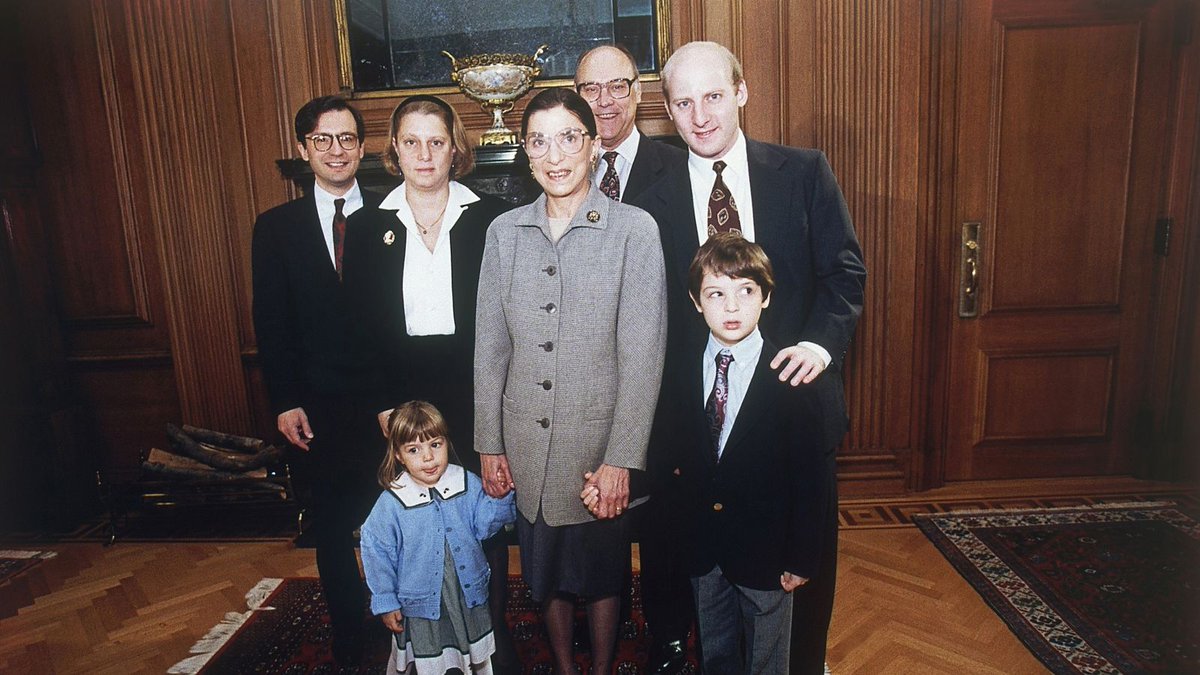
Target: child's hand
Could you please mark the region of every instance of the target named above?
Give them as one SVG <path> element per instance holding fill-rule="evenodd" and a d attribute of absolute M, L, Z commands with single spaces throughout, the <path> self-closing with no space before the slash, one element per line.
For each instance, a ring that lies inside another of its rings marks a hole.
<path fill-rule="evenodd" d="M 394 633 L 399 634 L 403 632 L 403 616 L 399 609 L 386 614 L 380 615 L 380 619 L 389 630 Z"/>
<path fill-rule="evenodd" d="M 800 577 L 789 572 L 785 572 L 780 576 L 781 585 L 784 591 L 789 593 L 808 582 L 807 578 Z"/>

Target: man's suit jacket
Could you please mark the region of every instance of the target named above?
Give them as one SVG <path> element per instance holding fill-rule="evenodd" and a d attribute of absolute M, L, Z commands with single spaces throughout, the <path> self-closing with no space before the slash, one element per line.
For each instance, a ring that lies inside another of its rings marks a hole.
<path fill-rule="evenodd" d="M 315 395 L 338 395 L 357 387 L 363 371 L 360 360 L 351 345 L 344 290 L 331 261 L 320 225 L 314 197 L 310 194 L 266 211 L 259 216 L 254 227 L 252 243 L 253 315 L 259 353 L 273 412 L 277 414 L 302 406 Z M 377 206 L 382 198 L 363 190 L 364 209 Z"/>
<path fill-rule="evenodd" d="M 827 441 L 844 435 L 846 423 L 841 367 L 863 305 L 863 285 L 866 273 L 861 252 L 843 196 L 825 156 L 819 151 L 768 144 L 746 139 L 754 217 L 755 238 L 773 264 L 776 286 L 759 324 L 763 334 L 782 346 L 808 340 L 824 347 L 833 359 L 821 378 L 837 380 L 837 386 L 826 389 L 830 414 L 816 431 Z M 687 294 L 687 272 L 699 244 L 686 156 L 669 164 L 666 176 L 637 202 L 654 216 L 660 228 L 667 273 L 670 318 L 669 353 L 678 354 L 704 340 L 708 331 Z"/>
<path fill-rule="evenodd" d="M 687 152 L 677 147 L 650 138 L 643 133 L 639 140 L 637 153 L 627 181 L 621 190 L 621 202 L 637 205 L 637 199 L 651 187 L 665 176 L 671 164 L 686 160 Z"/>
<path fill-rule="evenodd" d="M 394 211 L 377 208 L 362 208 L 349 218 L 344 255 L 345 284 L 356 336 L 373 371 L 373 384 L 369 403 L 376 410 L 385 410 L 412 397 L 406 389 L 408 358 L 406 350 L 412 339 L 408 334 L 404 308 L 403 275 L 407 244 L 407 232 Z M 466 207 L 450 232 L 451 276 L 455 333 L 453 337 L 454 351 L 464 362 L 455 364 L 465 375 L 469 391 L 474 347 L 477 294 L 486 233 L 492 221 L 513 206 L 501 199 L 476 192 L 480 199 Z M 469 431 L 471 419 L 453 421 Z M 391 243 L 384 239 L 387 232 L 392 232 Z M 464 393 L 470 401 L 471 391 Z"/>
<path fill-rule="evenodd" d="M 692 365 L 672 382 L 671 415 L 680 447 L 679 479 L 683 495 L 688 571 L 691 576 L 700 576 L 718 565 L 732 583 L 762 590 L 780 589 L 780 576 L 785 570 L 810 579 L 821 573 L 822 548 L 827 528 L 836 526 L 836 505 L 834 445 L 808 432 L 824 417 L 841 414 L 827 409 L 831 399 L 821 391 L 841 384 L 832 378 L 820 378 L 810 385 L 796 388 L 779 381 L 769 363 L 779 348 L 766 339 L 753 376 L 718 463 L 704 409 L 707 396 L 703 384 L 703 350 L 691 350 L 686 360 Z"/>

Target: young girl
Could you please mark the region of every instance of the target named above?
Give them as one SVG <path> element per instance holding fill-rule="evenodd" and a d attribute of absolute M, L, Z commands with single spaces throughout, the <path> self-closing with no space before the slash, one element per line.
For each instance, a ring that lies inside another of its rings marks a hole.
<path fill-rule="evenodd" d="M 487 604 L 490 571 L 480 542 L 515 520 L 513 493 L 499 500 L 484 494 L 479 477 L 450 462 L 447 424 L 437 408 L 424 401 L 411 401 L 396 408 L 388 418 L 388 448 L 377 477 L 384 490 L 361 529 L 361 552 L 367 582 L 371 592 L 371 609 L 394 634 L 389 671 L 440 675 L 454 668 L 468 674 L 489 674 L 495 646 Z"/>

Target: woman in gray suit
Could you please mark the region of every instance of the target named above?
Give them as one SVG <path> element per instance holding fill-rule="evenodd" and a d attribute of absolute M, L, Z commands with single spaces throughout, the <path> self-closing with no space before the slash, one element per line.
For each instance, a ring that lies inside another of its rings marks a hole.
<path fill-rule="evenodd" d="M 557 674 L 573 673 L 572 632 L 574 596 L 587 598 L 594 673 L 611 673 L 623 577 L 630 560 L 624 513 L 630 507 L 629 470 L 644 470 L 647 443 L 659 388 L 665 341 L 665 276 L 657 225 L 640 209 L 607 199 L 590 180 L 600 153 L 595 120 L 588 104 L 570 89 L 546 89 L 532 99 L 524 112 L 521 131 L 532 173 L 545 192 L 534 203 L 499 216 L 488 229 L 480 277 L 476 327 L 475 378 L 475 448 L 480 452 L 485 491 L 497 498 L 516 488 L 522 573 L 543 610 Z M 585 483 L 599 490 L 600 501 L 591 512 L 580 499 Z"/>

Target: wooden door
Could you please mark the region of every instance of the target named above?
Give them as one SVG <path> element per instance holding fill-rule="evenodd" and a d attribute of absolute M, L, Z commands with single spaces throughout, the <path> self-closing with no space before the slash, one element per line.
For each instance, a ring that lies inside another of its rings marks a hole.
<path fill-rule="evenodd" d="M 1129 473 L 1135 446 L 1134 421 L 1148 356 L 1151 292 L 1156 262 L 1154 240 L 1167 150 L 1172 71 L 1179 38 L 1173 31 L 1181 5 L 1172 0 L 967 0 L 960 4 L 957 47 L 953 208 L 955 219 L 943 240 L 960 262 L 953 283 L 957 288 L 949 335 L 945 479 L 952 480 Z"/>

